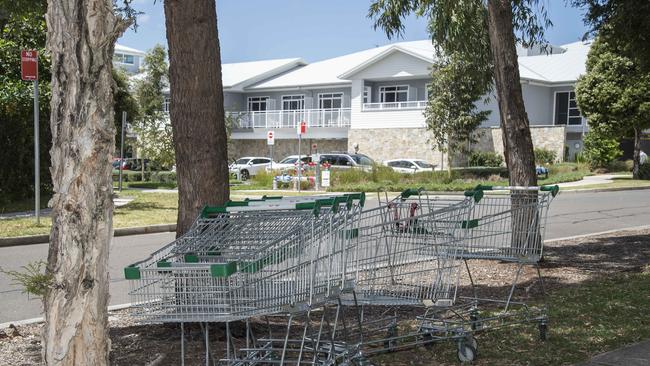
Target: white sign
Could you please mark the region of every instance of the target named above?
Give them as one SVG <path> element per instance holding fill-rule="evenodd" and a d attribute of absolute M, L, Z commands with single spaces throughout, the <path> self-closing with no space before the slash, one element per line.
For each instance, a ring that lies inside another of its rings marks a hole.
<path fill-rule="evenodd" d="M 321 186 L 324 187 L 329 187 L 330 185 L 330 171 L 328 170 L 323 170 L 321 173 Z"/>
<path fill-rule="evenodd" d="M 267 145 L 274 145 L 274 136 L 275 136 L 273 131 L 268 131 L 267 134 Z"/>

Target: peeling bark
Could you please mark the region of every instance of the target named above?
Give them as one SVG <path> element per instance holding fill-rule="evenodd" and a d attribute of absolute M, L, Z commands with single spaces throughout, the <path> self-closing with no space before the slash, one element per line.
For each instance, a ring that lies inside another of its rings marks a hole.
<path fill-rule="evenodd" d="M 53 277 L 53 283 L 44 296 L 45 324 L 43 331 L 43 359 L 46 365 L 107 365 L 110 346 L 107 322 L 108 286 L 109 282 L 108 267 L 109 246 L 112 235 L 112 171 L 111 162 L 114 146 L 112 79 L 112 58 L 115 40 L 130 24 L 114 14 L 112 0 L 49 0 L 46 18 L 48 30 L 47 49 L 51 53 L 52 69 L 51 125 L 53 144 L 50 152 L 52 164 L 51 170 L 54 194 L 52 200 L 52 224 L 47 270 Z"/>
<path fill-rule="evenodd" d="M 488 23 L 490 44 L 494 60 L 494 74 L 500 114 L 500 124 L 502 129 L 505 159 L 508 167 L 511 185 L 530 186 L 537 186 L 533 147 L 529 126 L 529 122 L 523 101 L 512 20 L 513 18 L 511 0 L 488 0 Z"/>
<path fill-rule="evenodd" d="M 500 125 L 502 130 L 505 158 L 509 173 L 509 182 L 511 186 L 537 186 L 537 177 L 535 167 L 534 153 L 528 118 L 523 100 L 520 79 L 513 26 L 512 4 L 510 0 L 488 0 L 488 26 L 490 45 L 494 60 L 494 73 L 500 116 Z M 535 203 L 536 197 L 525 191 L 512 191 L 511 196 L 512 213 L 511 222 L 511 254 L 522 255 L 529 255 L 529 249 L 535 248 L 540 236 Z"/>
<path fill-rule="evenodd" d="M 177 236 L 182 235 L 190 226 L 204 205 L 223 205 L 229 198 L 229 176 L 227 164 L 227 141 L 224 115 L 220 52 L 217 28 L 215 0 L 200 0 L 192 2 L 191 6 L 184 0 L 165 0 L 164 5 L 170 65 L 171 108 L 170 113 L 176 157 L 179 204 L 177 227 Z"/>

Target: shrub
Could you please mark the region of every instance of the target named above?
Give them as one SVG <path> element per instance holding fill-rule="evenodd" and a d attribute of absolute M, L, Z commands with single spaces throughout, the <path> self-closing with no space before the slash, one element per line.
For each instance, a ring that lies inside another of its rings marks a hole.
<path fill-rule="evenodd" d="M 495 152 L 488 152 L 474 151 L 470 153 L 469 161 L 469 165 L 473 167 L 477 166 L 484 167 L 500 167 L 503 163 L 503 157 Z"/>
<path fill-rule="evenodd" d="M 534 151 L 535 160 L 536 164 L 543 165 L 541 164 L 549 165 L 555 163 L 557 155 L 555 151 L 549 150 L 542 148 L 535 148 Z"/>
<path fill-rule="evenodd" d="M 497 175 L 503 178 L 508 178 L 508 171 L 506 167 L 497 166 L 499 167 L 481 167 L 459 168 L 455 168 L 451 171 L 454 172 L 455 178 L 468 179 L 486 179 L 493 175 Z"/>
<path fill-rule="evenodd" d="M 262 171 L 258 171 L 256 175 L 252 176 L 250 180 L 253 185 L 261 186 L 270 188 L 271 186 L 272 188 L 273 181 L 276 174 L 273 172 L 268 172 L 265 170 L 260 170 Z"/>
<path fill-rule="evenodd" d="M 646 180 L 650 180 L 650 163 L 646 163 L 640 165 L 639 168 L 639 173 L 638 175 L 639 179 Z"/>
<path fill-rule="evenodd" d="M 600 133 L 595 129 L 591 129 L 584 138 L 584 157 L 586 161 L 592 169 L 603 168 L 623 154 L 616 139 L 609 137 L 609 135 L 605 133 Z"/>
<path fill-rule="evenodd" d="M 634 160 L 624 160 L 626 161 L 619 160 L 615 160 L 606 165 L 606 170 L 609 172 L 628 172 L 632 171 L 633 161 Z"/>
<path fill-rule="evenodd" d="M 176 181 L 176 172 L 166 171 L 160 171 L 158 172 L 152 172 L 149 180 L 153 182 L 168 183 L 175 183 Z M 147 173 L 146 171 L 145 174 Z"/>

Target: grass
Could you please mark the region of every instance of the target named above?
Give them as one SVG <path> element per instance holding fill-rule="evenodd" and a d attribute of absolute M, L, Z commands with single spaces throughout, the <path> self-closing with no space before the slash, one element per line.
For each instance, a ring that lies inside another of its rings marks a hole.
<path fill-rule="evenodd" d="M 471 189 L 478 184 L 485 185 L 508 185 L 508 180 L 495 174 L 482 179 L 474 179 L 470 177 L 463 177 L 453 172 L 451 177 L 445 172 L 428 172 L 409 175 L 397 173 L 387 168 L 382 167 L 371 172 L 365 172 L 358 170 L 339 171 L 332 174 L 332 186 L 327 190 L 340 192 L 357 191 L 373 192 L 380 191 L 402 191 L 409 188 L 422 187 L 429 191 L 463 191 Z M 574 164 L 558 164 L 551 167 L 549 177 L 545 179 L 538 179 L 538 185 L 550 185 L 563 182 L 580 181 L 589 171 L 585 167 Z"/>
<path fill-rule="evenodd" d="M 148 193 L 126 189 L 119 196 L 125 198 L 133 198 L 133 201 L 124 206 L 115 208 L 113 218 L 113 227 L 116 228 L 142 226 L 156 224 L 175 223 L 177 218 L 177 207 L 178 195 L 175 193 Z M 23 218 L 0 220 L 0 237 L 9 237 L 31 235 L 48 234 L 51 226 L 51 221 L 49 217 L 45 217 L 41 219 L 41 225 L 36 225 L 34 218 Z"/>
<path fill-rule="evenodd" d="M 33 211 L 35 206 L 34 199 L 33 197 L 31 198 L 18 201 L 10 202 L 3 204 L 0 208 L 0 213 L 20 212 L 27 211 Z M 40 208 L 43 209 L 47 208 L 47 204 L 51 197 L 48 193 L 40 196 Z"/>
<path fill-rule="evenodd" d="M 133 227 L 160 224 L 176 223 L 177 218 L 178 194 L 174 192 L 144 192 L 132 189 L 125 189 L 118 196 L 124 198 L 133 198 L 133 200 L 124 206 L 114 208 L 113 228 Z M 9 237 L 46 234 L 50 233 L 51 221 L 50 217 L 41 217 L 41 225 L 36 225 L 35 220 L 32 216 L 31 218 L 21 218 L 0 220 L 0 237 Z M 266 191 L 257 191 L 253 192 L 247 192 L 235 193 L 230 197 L 234 200 L 241 200 L 247 197 L 267 195 L 306 195 L 313 194 L 313 192 L 288 192 Z"/>
<path fill-rule="evenodd" d="M 479 354 L 473 365 L 568 365 L 586 361 L 597 354 L 613 350 L 626 345 L 650 338 L 650 318 L 646 315 L 647 301 L 650 296 L 650 273 L 647 269 L 642 273 L 624 274 L 616 275 L 557 290 L 550 294 L 550 322 L 547 342 L 541 342 L 538 337 L 537 327 L 533 325 L 520 327 L 502 329 L 477 335 Z M 397 365 L 412 364 L 435 364 L 431 360 L 437 361 L 441 364 L 458 364 L 455 345 L 448 343 L 434 346 L 433 352 L 422 347 L 415 350 L 381 355 L 372 359 L 377 364 L 393 364 Z M 420 363 L 413 363 L 415 357 L 427 360 Z"/>

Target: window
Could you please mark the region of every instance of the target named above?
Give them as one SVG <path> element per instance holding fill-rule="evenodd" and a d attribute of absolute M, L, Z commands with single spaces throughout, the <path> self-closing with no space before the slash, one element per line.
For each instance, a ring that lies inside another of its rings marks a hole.
<path fill-rule="evenodd" d="M 285 95 L 287 96 L 282 96 L 282 109 L 285 110 L 300 110 L 304 109 L 304 95 Z"/>
<path fill-rule="evenodd" d="M 364 86 L 363 99 L 363 103 L 371 103 L 372 97 L 371 99 L 372 93 L 372 88 L 369 86 Z"/>
<path fill-rule="evenodd" d="M 129 64 L 133 65 L 135 63 L 134 60 L 134 56 L 132 55 L 128 55 L 120 53 L 114 53 L 113 60 L 115 62 L 121 63 L 124 64 Z"/>
<path fill-rule="evenodd" d="M 575 92 L 557 92 L 555 95 L 555 125 L 582 125 L 582 117 L 575 98 Z"/>
<path fill-rule="evenodd" d="M 252 164 L 266 164 L 270 163 L 270 161 L 269 159 L 257 158 L 259 159 L 254 159 L 252 160 Z"/>
<path fill-rule="evenodd" d="M 163 112 L 168 113 L 170 112 L 170 106 L 171 98 L 169 97 L 164 97 L 163 108 L 162 106 Z"/>
<path fill-rule="evenodd" d="M 404 85 L 399 86 L 383 86 L 379 88 L 380 98 L 380 103 L 386 103 L 401 102 L 408 101 L 408 86 Z"/>
<path fill-rule="evenodd" d="M 319 109 L 338 109 L 342 108 L 342 101 L 343 93 L 324 93 L 319 95 Z"/>
<path fill-rule="evenodd" d="M 249 97 L 248 100 L 248 111 L 266 111 L 267 109 L 267 103 L 269 99 L 269 97 L 265 96 L 263 97 Z"/>

